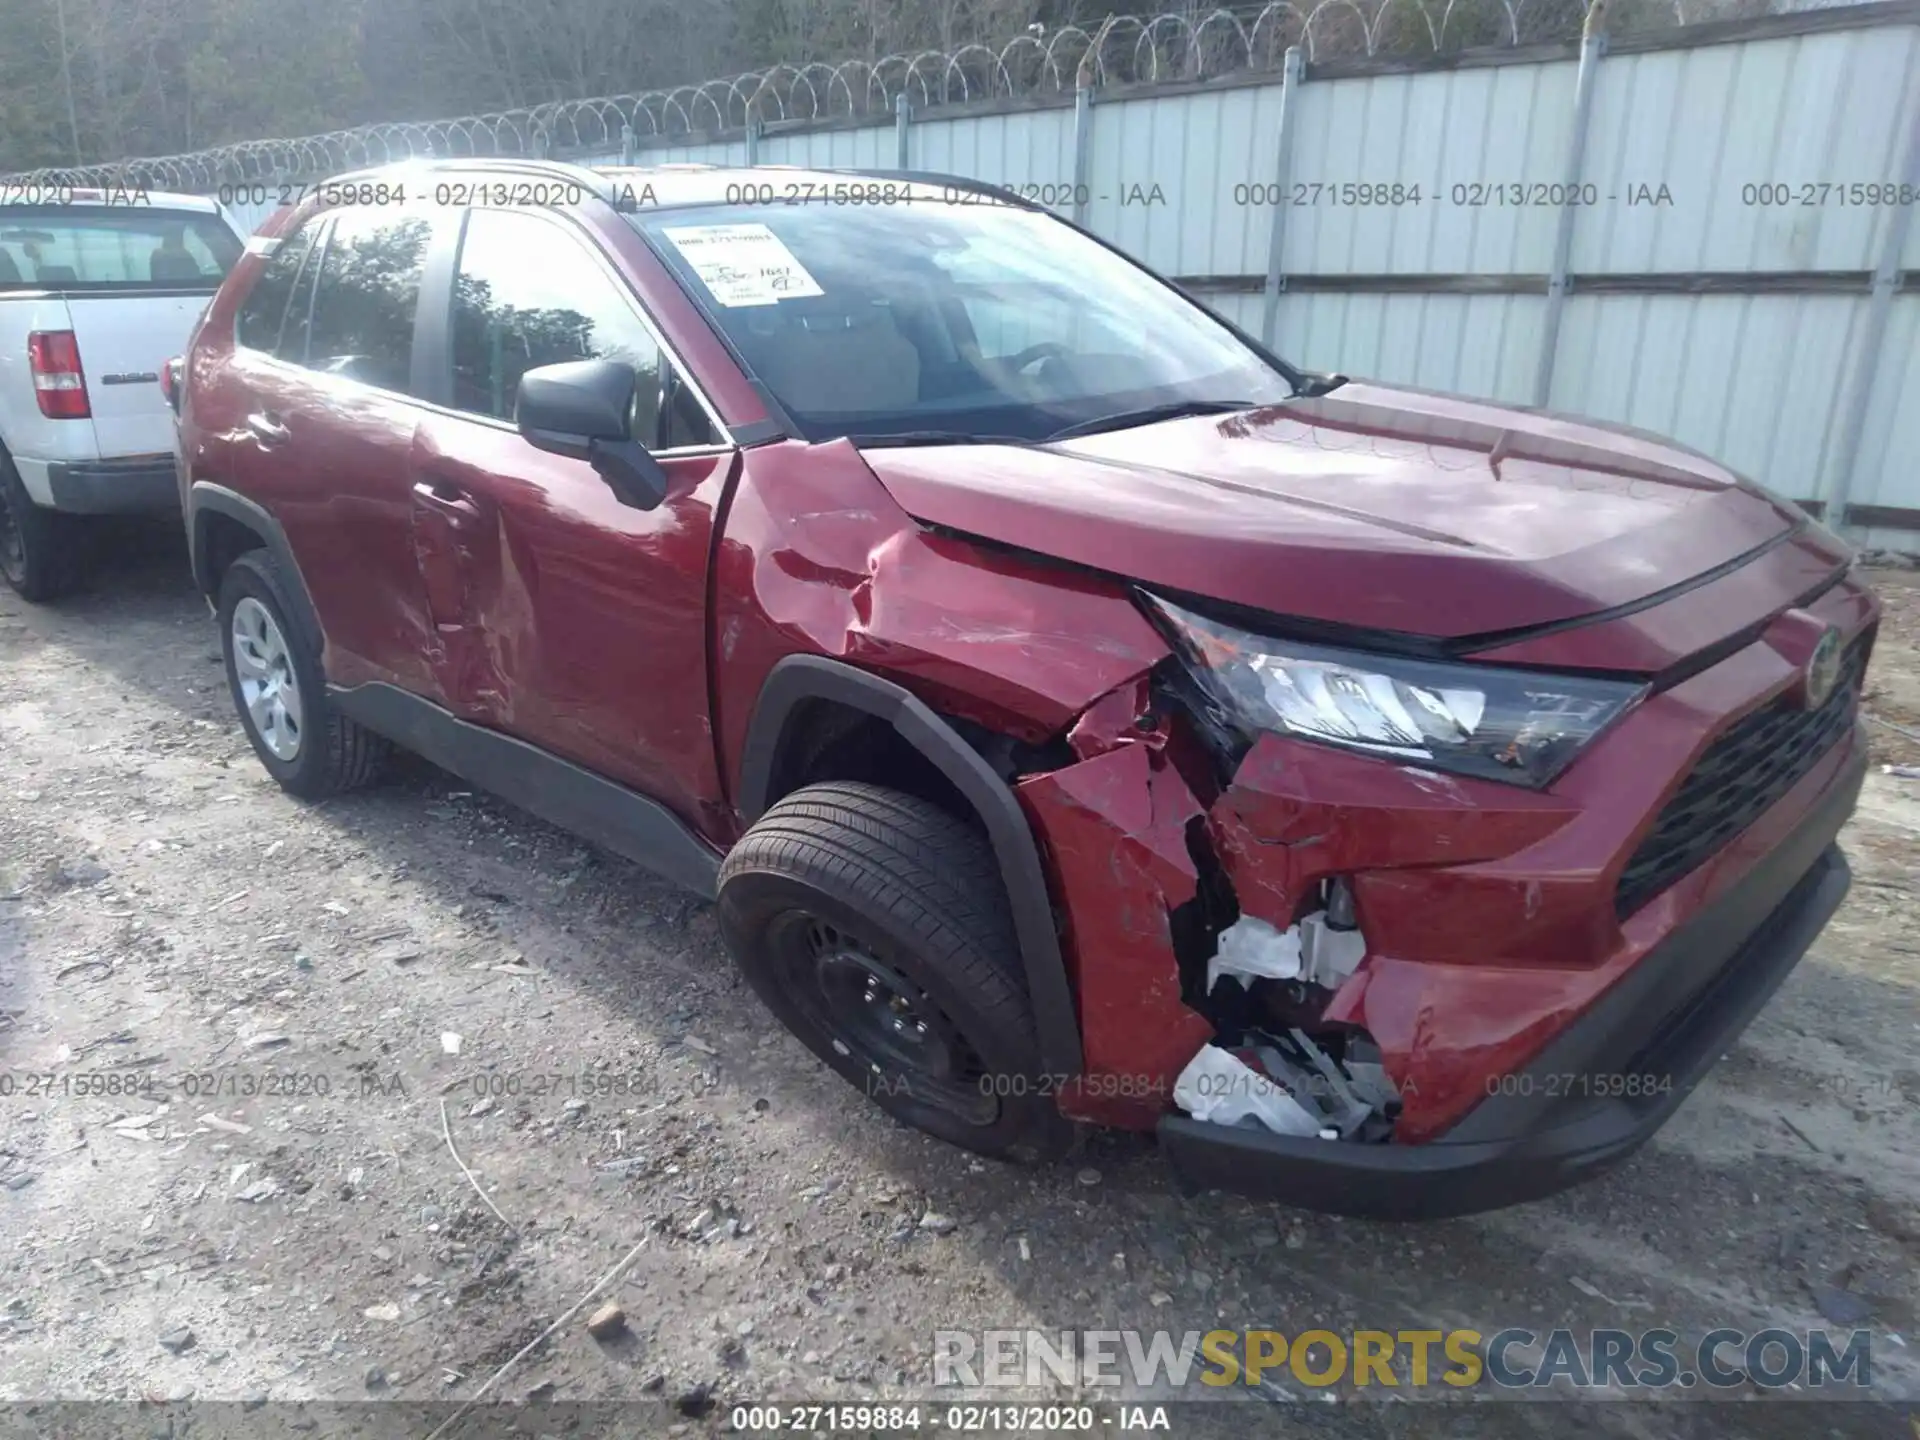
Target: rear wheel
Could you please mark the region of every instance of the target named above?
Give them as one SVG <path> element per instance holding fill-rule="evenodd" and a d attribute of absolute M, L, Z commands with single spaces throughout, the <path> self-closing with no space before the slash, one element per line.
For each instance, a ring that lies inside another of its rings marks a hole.
<path fill-rule="evenodd" d="M 721 870 L 717 912 L 723 936 L 746 978 L 770 1009 L 821 1059 L 895 1117 L 952 1143 L 989 1155 L 1026 1161 L 1054 1158 L 1066 1150 L 1073 1133 L 1040 1076 L 1035 1028 L 1013 929 L 991 849 L 979 832 L 925 800 L 877 785 L 834 781 L 805 787 L 773 806 L 731 850 Z"/>
<path fill-rule="evenodd" d="M 389 749 L 387 742 L 334 710 L 326 694 L 317 646 L 290 620 L 286 585 L 266 550 L 253 550 L 239 556 L 227 569 L 220 588 L 219 620 L 230 691 L 249 739 L 262 763 L 284 789 L 302 798 L 319 799 L 369 782 Z"/>
<path fill-rule="evenodd" d="M 0 453 L 0 576 L 27 601 L 40 602 L 55 599 L 75 588 L 81 575 L 79 538 L 75 519 L 33 503 L 9 458 Z"/>

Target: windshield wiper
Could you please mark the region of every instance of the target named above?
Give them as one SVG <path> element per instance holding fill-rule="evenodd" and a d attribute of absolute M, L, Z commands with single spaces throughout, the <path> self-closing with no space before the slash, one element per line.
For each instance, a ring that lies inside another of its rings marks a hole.
<path fill-rule="evenodd" d="M 1224 401 L 1199 401 L 1188 400 L 1171 402 L 1130 410 L 1071 424 L 1050 434 L 1043 443 L 1052 443 L 1068 439 L 1180 418 L 1234 412 L 1254 408 L 1261 402 L 1246 400 Z"/>
<path fill-rule="evenodd" d="M 1346 375 L 1330 372 L 1300 371 L 1301 384 L 1294 398 L 1313 398 L 1324 395 L 1350 382 Z"/>

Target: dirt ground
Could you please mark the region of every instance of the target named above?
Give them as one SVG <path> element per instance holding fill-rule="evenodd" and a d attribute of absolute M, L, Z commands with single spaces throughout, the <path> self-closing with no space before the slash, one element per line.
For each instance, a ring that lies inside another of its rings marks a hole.
<path fill-rule="evenodd" d="M 1148 1140 L 1102 1135 L 1064 1166 L 1035 1174 L 982 1162 L 894 1125 L 789 1040 L 733 975 L 708 907 L 416 762 L 373 790 L 314 807 L 284 797 L 254 760 L 230 710 L 213 625 L 170 536 L 141 533 L 88 594 L 48 609 L 0 597 L 0 1400 L 461 1400 L 645 1241 L 616 1292 L 630 1328 L 603 1345 L 575 1318 L 489 1392 L 499 1399 L 655 1399 L 649 1429 L 724 1430 L 732 1402 L 926 1395 L 935 1328 L 1398 1328 L 1818 1326 L 1857 1312 L 1872 1330 L 1875 1391 L 1902 1400 L 1920 1392 L 1920 779 L 1874 771 L 1846 840 L 1857 878 L 1846 908 L 1748 1034 L 1650 1146 L 1613 1176 L 1558 1198 L 1485 1217 L 1420 1226 L 1372 1225 L 1173 1189 Z M 1603 1406 L 1474 1405 L 1449 1434 L 1746 1434 L 1765 1409 L 1791 1434 L 1855 1433 L 1849 1406 L 1731 1403 Z M 1249 1399 L 1181 1412 L 1177 1433 L 1272 1434 L 1310 1414 L 1324 1431 L 1407 1434 L 1414 1405 L 1304 1405 L 1314 1394 L 1272 1383 Z M 1888 606 L 1867 708 L 1920 737 L 1920 572 L 1875 571 Z M 1876 762 L 1920 764 L 1920 739 L 1875 727 Z M 1857 1433 L 1909 1435 L 1884 1412 Z"/>

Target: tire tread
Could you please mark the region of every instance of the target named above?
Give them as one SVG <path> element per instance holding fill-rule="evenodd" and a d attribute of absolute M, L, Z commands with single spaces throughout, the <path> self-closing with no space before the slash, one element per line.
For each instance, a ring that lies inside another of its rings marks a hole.
<path fill-rule="evenodd" d="M 974 828 L 921 800 L 866 782 L 832 782 L 803 788 L 774 805 L 732 850 L 722 867 L 721 882 L 749 867 L 775 870 L 804 880 L 820 874 L 834 878 L 854 902 L 886 911 L 922 939 L 933 958 L 962 974 L 994 1011 L 1012 1020 L 1029 1038 L 1034 1034 L 1014 934 L 991 852 Z"/>
<path fill-rule="evenodd" d="M 1022 1064 L 1038 1068 L 1037 1034 L 1021 954 L 993 850 L 979 828 L 919 797 L 864 781 L 829 781 L 806 786 L 773 804 L 735 845 L 722 864 L 718 881 L 724 909 L 729 886 L 755 875 L 777 877 L 828 894 L 858 912 L 875 916 L 894 934 L 906 936 L 920 961 L 965 998 L 973 1019 L 999 1036 L 1005 1054 L 1029 1057 Z M 1026 1132 L 1016 1145 L 991 1152 L 1038 1160 L 1060 1154 L 1071 1137 L 1071 1128 L 1048 1099 L 1027 1109 Z"/>

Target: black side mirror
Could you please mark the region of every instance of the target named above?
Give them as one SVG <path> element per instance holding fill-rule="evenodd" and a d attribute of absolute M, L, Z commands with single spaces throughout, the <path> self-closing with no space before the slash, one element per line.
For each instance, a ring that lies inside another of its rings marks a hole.
<path fill-rule="evenodd" d="M 548 365 L 529 370 L 521 378 L 516 397 L 515 422 L 521 436 L 539 450 L 588 461 L 624 504 L 649 511 L 662 503 L 669 487 L 666 471 L 630 433 L 636 376 L 632 366 L 610 360 L 588 360 Z"/>

